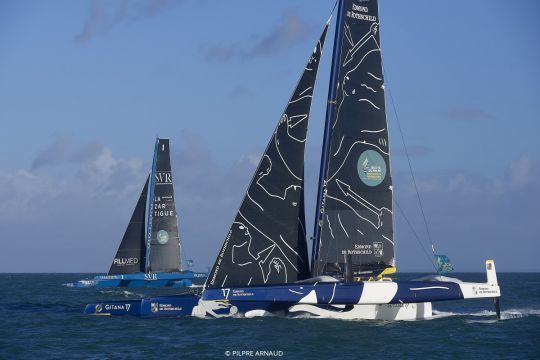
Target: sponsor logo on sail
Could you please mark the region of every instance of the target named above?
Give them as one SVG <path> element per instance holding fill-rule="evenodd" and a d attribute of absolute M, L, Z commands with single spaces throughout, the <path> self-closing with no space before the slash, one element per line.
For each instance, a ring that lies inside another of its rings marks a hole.
<path fill-rule="evenodd" d="M 352 6 L 352 10 L 347 10 L 346 15 L 348 16 L 347 17 L 359 20 L 369 21 L 372 22 L 376 22 L 377 18 L 374 16 L 369 14 L 369 8 L 366 6 L 361 6 L 353 3 Z M 362 2 L 366 0 L 361 0 L 358 2 Z"/>
<path fill-rule="evenodd" d="M 172 176 L 171 172 L 156 172 L 155 175 L 155 181 L 156 185 L 165 184 L 172 184 Z"/>
<path fill-rule="evenodd" d="M 154 217 L 170 217 L 174 216 L 174 211 L 170 209 L 168 211 L 167 208 L 167 204 L 158 202 L 162 200 L 160 199 L 156 199 L 156 203 L 154 205 L 154 211 L 153 213 Z"/>
<path fill-rule="evenodd" d="M 354 249 L 344 249 L 341 251 L 343 255 L 372 255 L 373 253 L 372 245 L 370 244 L 354 244 Z"/>
<path fill-rule="evenodd" d="M 163 245 L 167 244 L 168 240 L 169 240 L 169 236 L 168 232 L 164 230 L 160 230 L 157 234 L 157 240 L 159 244 Z"/>
<path fill-rule="evenodd" d="M 373 253 L 375 257 L 382 257 L 383 255 L 383 243 L 381 242 L 373 242 Z"/>
<path fill-rule="evenodd" d="M 139 263 L 139 259 L 137 258 L 114 258 L 113 263 L 114 265 L 121 266 L 126 266 L 135 265 Z"/>
<path fill-rule="evenodd" d="M 360 156 L 358 160 L 357 167 L 358 174 L 362 182 L 366 185 L 372 187 L 376 186 L 380 184 L 384 181 L 386 174 L 386 164 L 384 158 L 377 152 L 373 150 L 365 150 Z"/>

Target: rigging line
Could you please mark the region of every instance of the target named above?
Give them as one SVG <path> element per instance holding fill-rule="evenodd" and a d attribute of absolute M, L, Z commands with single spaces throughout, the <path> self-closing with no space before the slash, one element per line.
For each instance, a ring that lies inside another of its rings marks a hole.
<path fill-rule="evenodd" d="M 182 260 L 182 255 L 186 256 L 185 255 L 184 251 L 182 247 L 182 242 L 180 241 L 180 237 L 178 237 L 179 243 L 179 258 L 180 262 L 179 265 L 180 271 L 183 271 L 182 264 L 185 262 L 183 261 Z M 187 258 L 186 261 L 187 263 Z"/>
<path fill-rule="evenodd" d="M 333 8 L 331 12 L 331 16 L 332 16 L 338 4 L 339 0 L 336 0 L 336 1 Z"/>
<path fill-rule="evenodd" d="M 425 227 L 429 242 L 430 242 L 433 254 L 435 253 L 434 243 L 432 239 L 431 234 L 426 217 L 424 210 L 423 205 L 417 184 L 409 154 L 406 144 L 401 126 L 398 115 L 396 107 L 389 84 L 387 74 L 385 74 L 386 80 L 387 85 L 388 83 L 388 92 L 392 105 L 393 110 L 400 134 L 408 164 L 416 194 Z"/>
<path fill-rule="evenodd" d="M 435 269 L 437 272 L 437 267 L 433 261 L 432 257 L 430 256 L 428 252 L 425 248 L 420 238 L 414 229 L 414 228 L 406 216 L 404 212 L 401 207 L 397 201 L 397 200 L 394 196 L 394 203 L 410 228 L 414 236 L 421 247 L 424 253 L 428 259 Z"/>

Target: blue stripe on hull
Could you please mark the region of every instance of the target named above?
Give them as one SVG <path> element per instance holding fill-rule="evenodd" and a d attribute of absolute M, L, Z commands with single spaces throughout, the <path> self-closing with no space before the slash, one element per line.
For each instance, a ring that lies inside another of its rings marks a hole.
<path fill-rule="evenodd" d="M 111 275 L 97 276 L 92 279 L 79 281 L 74 285 L 79 288 L 96 287 L 171 287 L 178 288 L 190 286 L 195 283 L 202 284 L 206 278 L 207 273 L 203 273 L 188 271 L 172 273 L 153 273 L 151 274 L 139 273 L 120 275 Z"/>
<path fill-rule="evenodd" d="M 377 301 L 371 302 L 361 301 L 363 295 L 373 295 L 364 290 L 364 283 L 332 283 L 296 284 L 230 288 L 206 289 L 203 294 L 203 300 L 227 300 L 234 303 L 241 302 L 273 302 L 298 303 L 302 298 L 307 303 L 352 305 L 362 303 L 412 303 L 464 299 L 459 285 L 451 282 L 393 282 L 388 284 L 397 284 L 397 292 L 386 301 Z M 311 300 L 314 295 L 317 301 Z M 373 282 L 368 284 L 377 284 Z"/>
<path fill-rule="evenodd" d="M 448 282 L 414 282 L 398 282 L 398 291 L 390 303 L 405 303 L 430 302 L 452 300 L 459 300 L 464 298 L 458 283 Z"/>

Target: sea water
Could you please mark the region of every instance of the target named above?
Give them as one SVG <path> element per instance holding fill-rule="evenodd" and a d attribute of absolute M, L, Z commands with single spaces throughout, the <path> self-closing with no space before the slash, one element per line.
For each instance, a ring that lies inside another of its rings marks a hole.
<path fill-rule="evenodd" d="M 433 304 L 434 316 L 431 320 L 411 321 L 352 321 L 306 318 L 265 318 L 243 319 L 232 318 L 212 319 L 181 318 L 145 319 L 128 316 L 121 317 L 87 316 L 83 314 L 85 303 L 116 299 L 137 299 L 149 295 L 178 293 L 179 289 L 109 288 L 78 289 L 71 286 L 79 279 L 92 277 L 94 274 L 0 274 L 0 359 L 34 358 L 89 359 L 251 359 L 255 358 L 306 359 L 365 359 L 376 358 L 399 359 L 540 359 L 540 273 L 498 273 L 501 290 L 502 321 L 496 321 L 492 299 L 441 302 Z M 485 281 L 485 274 L 454 274 L 465 281 Z M 402 279 L 411 279 L 424 274 L 402 274 Z"/>

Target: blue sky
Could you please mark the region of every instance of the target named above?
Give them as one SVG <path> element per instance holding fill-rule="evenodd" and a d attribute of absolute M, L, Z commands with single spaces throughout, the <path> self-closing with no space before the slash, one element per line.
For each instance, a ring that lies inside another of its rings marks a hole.
<path fill-rule="evenodd" d="M 56 1 L 0 1 L 0 191 L 0 272 L 103 272 L 108 269 L 150 166 L 155 136 L 170 137 L 181 234 L 185 256 L 194 260 L 196 269 L 211 267 L 255 166 L 334 4 L 333 0 L 213 1 L 208 0 Z M 540 79 L 539 4 L 534 0 L 523 0 L 513 3 L 491 0 L 441 2 L 380 0 L 381 38 L 387 87 L 391 91 L 411 157 L 433 239 L 438 250 L 449 255 L 458 271 L 482 271 L 484 258 L 495 258 L 499 271 L 537 271 L 540 236 Z M 328 41 L 312 108 L 306 158 L 307 219 L 311 230 L 331 52 Z M 393 152 L 392 165 L 396 197 L 427 247 L 427 242 L 391 104 L 387 104 Z M 431 265 L 399 213 L 396 218 L 397 266 L 400 271 L 426 271 Z"/>

